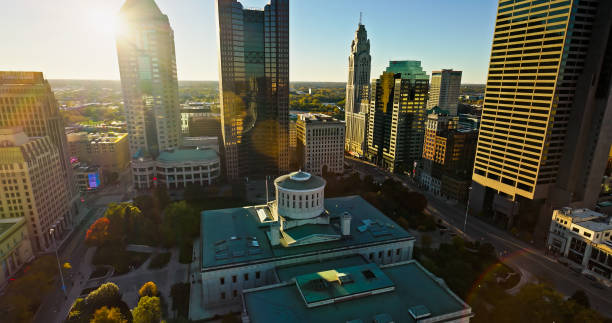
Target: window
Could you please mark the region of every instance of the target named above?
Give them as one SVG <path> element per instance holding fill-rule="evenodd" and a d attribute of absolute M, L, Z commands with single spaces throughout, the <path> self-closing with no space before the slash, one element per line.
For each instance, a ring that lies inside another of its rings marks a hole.
<path fill-rule="evenodd" d="M 260 271 L 257 271 L 255 274 L 256 279 L 260 279 L 261 275 Z"/>
<path fill-rule="evenodd" d="M 233 297 L 237 297 L 238 293 L 237 294 L 237 290 L 233 290 Z"/>
<path fill-rule="evenodd" d="M 236 283 L 237 279 L 237 277 L 238 276 L 234 275 L 232 277 L 232 282 L 235 283 Z"/>
<path fill-rule="evenodd" d="M 226 299 L 226 295 L 225 292 L 221 292 L 221 299 L 224 300 Z"/>
<path fill-rule="evenodd" d="M 248 273 L 245 273 L 244 276 L 244 280 L 247 281 L 249 280 L 249 277 Z"/>
<path fill-rule="evenodd" d="M 369 256 L 369 260 L 373 260 L 374 254 L 375 253 L 370 253 Z"/>
<path fill-rule="evenodd" d="M 224 285 L 225 281 L 223 277 L 221 278 L 220 279 L 220 284 L 223 285 Z"/>
<path fill-rule="evenodd" d="M 579 233 L 581 231 L 577 228 L 576 227 L 572 228 L 572 231 Z"/>
<path fill-rule="evenodd" d="M 389 258 L 392 254 L 392 250 L 388 250 L 387 254 Z"/>
<path fill-rule="evenodd" d="M 379 251 L 378 256 L 378 258 L 382 258 L 383 256 L 383 251 Z"/>
<path fill-rule="evenodd" d="M 400 255 L 401 249 L 397 249 L 396 251 L 396 255 Z"/>

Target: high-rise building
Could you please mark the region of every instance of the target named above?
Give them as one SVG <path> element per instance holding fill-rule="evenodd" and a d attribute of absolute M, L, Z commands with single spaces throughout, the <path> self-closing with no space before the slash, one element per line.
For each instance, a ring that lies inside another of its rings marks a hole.
<path fill-rule="evenodd" d="M 318 175 L 322 175 L 325 168 L 329 173 L 341 174 L 343 170 L 344 156 L 345 122 L 336 119 L 324 114 L 299 114 L 296 124 L 297 152 L 299 167 L 303 170 L 310 173 Z"/>
<path fill-rule="evenodd" d="M 27 222 L 29 235 L 35 251 L 42 252 L 55 247 L 50 233 L 52 228 L 57 239 L 70 229 L 69 199 L 70 195 L 62 178 L 62 157 L 50 137 L 28 137 L 21 127 L 0 128 L 0 218 L 12 218 L 25 217 Z"/>
<path fill-rule="evenodd" d="M 420 159 L 421 155 L 424 136 L 424 124 L 426 116 L 426 107 L 429 76 L 422 69 L 420 61 L 391 61 L 390 65 L 380 77 L 372 81 L 370 110 L 368 118 L 368 149 L 365 155 L 369 160 L 393 172 L 409 171 L 414 169 L 414 162 Z"/>
<path fill-rule="evenodd" d="M 612 19 L 612 3 L 608 1 L 569 1 L 554 0 L 519 3 L 500 0 L 495 30 L 473 177 L 476 184 L 471 197 L 474 212 L 489 211 L 496 216 L 501 214 L 507 217 L 508 226 L 512 226 L 516 213 L 530 222 L 542 219 L 538 225 L 545 232 L 553 208 L 568 206 L 592 207 L 597 197 L 611 139 L 612 115 L 610 95 L 612 68 Z"/>
<path fill-rule="evenodd" d="M 101 132 L 96 133 L 79 132 L 75 133 L 71 133 L 67 135 L 70 157 L 89 164 L 100 166 L 106 174 L 112 172 L 119 173 L 126 169 L 130 160 L 128 145 L 128 133 Z"/>
<path fill-rule="evenodd" d="M 190 120 L 195 117 L 205 117 L 211 115 L 211 108 L 214 103 L 194 102 L 190 103 L 181 105 L 180 113 L 181 117 L 181 131 L 184 136 L 198 136 L 196 135 L 190 135 L 190 130 L 189 126 L 190 124 Z"/>
<path fill-rule="evenodd" d="M 470 184 L 477 137 L 477 129 L 459 127 L 459 117 L 449 116 L 446 111 L 438 109 L 431 109 L 426 124 L 426 130 L 423 148 L 423 152 L 418 174 L 418 180 L 423 187 L 436 194 L 458 201 L 466 201 Z"/>
<path fill-rule="evenodd" d="M 219 35 L 220 104 L 223 136 L 226 158 L 226 167 L 228 178 L 257 177 L 277 174 L 288 171 L 289 163 L 288 137 L 289 117 L 288 107 L 289 97 L 289 0 L 273 0 L 262 9 L 245 9 L 237 0 L 217 0 Z"/>
<path fill-rule="evenodd" d="M 69 159 L 69 151 L 62 118 L 60 114 L 59 107 L 48 81 L 44 79 L 42 72 L 0 72 L 0 128 L 15 127 L 21 127 L 28 137 L 49 137 L 59 156 L 61 169 L 57 174 L 62 174 L 54 178 L 59 181 L 69 196 L 70 210 L 71 215 L 77 215 L 79 195 L 76 189 Z M 67 217 L 71 225 L 72 217 Z"/>
<path fill-rule="evenodd" d="M 460 89 L 462 73 L 461 71 L 454 71 L 451 69 L 444 69 L 440 71 L 433 71 L 431 77 L 429 97 L 428 99 L 427 108 L 431 109 L 437 106 L 444 110 L 448 111 L 451 116 L 457 115 L 457 111 L 458 101 L 460 93 Z"/>
<path fill-rule="evenodd" d="M 351 45 L 351 52 L 349 56 L 349 72 L 346 90 L 345 111 L 346 131 L 345 150 L 361 156 L 363 155 L 366 148 L 367 124 L 368 124 L 367 117 L 369 111 L 368 107 L 369 99 L 369 87 L 371 68 L 370 43 L 365 27 L 360 21 Z M 362 102 L 367 103 L 362 106 Z M 366 110 L 361 110 L 363 106 Z"/>
<path fill-rule="evenodd" d="M 174 39 L 174 35 L 167 16 L 163 14 L 153 0 L 126 0 L 119 13 L 120 26 L 117 36 L 117 50 L 129 138 L 130 153 L 134 156 L 147 157 L 156 157 L 161 151 L 178 147 L 180 143 L 181 128 L 178 95 L 178 87 Z"/>

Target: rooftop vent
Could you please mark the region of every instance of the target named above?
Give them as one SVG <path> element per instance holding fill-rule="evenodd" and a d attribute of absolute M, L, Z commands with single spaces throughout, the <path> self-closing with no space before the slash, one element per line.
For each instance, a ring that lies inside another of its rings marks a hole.
<path fill-rule="evenodd" d="M 372 279 L 376 278 L 376 275 L 370 270 L 363 270 L 362 273 L 365 278 L 369 280 Z"/>
<path fill-rule="evenodd" d="M 422 305 L 417 305 L 410 308 L 409 307 L 409 312 L 414 319 L 417 320 L 425 318 L 431 316 L 431 312 L 430 311 L 426 306 Z"/>
<path fill-rule="evenodd" d="M 386 313 L 382 313 L 374 316 L 374 322 L 377 323 L 392 323 L 394 322 L 390 314 Z"/>
<path fill-rule="evenodd" d="M 350 284 L 348 283 L 353 283 L 354 281 L 351 275 L 349 274 L 339 274 L 338 276 L 338 280 L 339 280 L 341 285 Z"/>

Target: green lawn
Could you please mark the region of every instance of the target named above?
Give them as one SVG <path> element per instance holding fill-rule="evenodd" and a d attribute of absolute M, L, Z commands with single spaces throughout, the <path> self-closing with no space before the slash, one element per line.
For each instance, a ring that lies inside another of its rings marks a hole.
<path fill-rule="evenodd" d="M 135 269 L 139 267 L 149 258 L 150 254 L 148 253 L 144 253 L 127 251 L 121 248 L 119 249 L 115 247 L 107 246 L 97 248 L 92 260 L 92 264 L 97 266 L 106 265 L 114 266 L 115 270 L 114 276 L 124 274 L 130 271 L 130 265 Z"/>

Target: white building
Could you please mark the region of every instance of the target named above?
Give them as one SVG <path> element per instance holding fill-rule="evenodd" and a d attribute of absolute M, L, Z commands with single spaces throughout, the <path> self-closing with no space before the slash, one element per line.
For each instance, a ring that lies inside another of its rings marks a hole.
<path fill-rule="evenodd" d="M 587 209 L 574 209 L 567 207 L 562 209 L 554 211 L 552 218 L 547 245 L 548 250 L 558 255 L 566 258 L 572 263 L 593 274 L 610 281 L 612 272 L 612 218 L 600 213 Z"/>
<path fill-rule="evenodd" d="M 302 169 L 312 174 L 321 175 L 324 167 L 327 167 L 328 172 L 339 174 L 343 172 L 345 129 L 345 122 L 336 119 L 324 114 L 314 114 L 308 113 L 298 115 L 298 119 L 296 123 L 297 139 L 297 151 L 298 161 Z"/>
<path fill-rule="evenodd" d="M 209 149 L 176 149 L 178 150 L 163 151 L 156 160 L 141 158 L 132 161 L 132 169 L 134 185 L 135 189 L 149 189 L 163 184 L 167 189 L 182 189 L 191 184 L 196 184 L 204 186 L 213 184 L 217 180 L 220 175 L 220 159 L 216 151 Z"/>
<path fill-rule="evenodd" d="M 318 262 L 325 266 L 352 265 L 338 258 L 357 256 L 363 262 L 387 264 L 410 260 L 415 238 L 359 196 L 324 199 L 325 182 L 323 178 L 303 172 L 295 172 L 275 179 L 276 200 L 262 205 L 202 212 L 200 258 L 202 284 L 190 305 L 190 319 L 201 319 L 242 309 L 241 295 L 243 290 L 282 282 L 276 270 L 286 266 L 314 262 Z"/>

